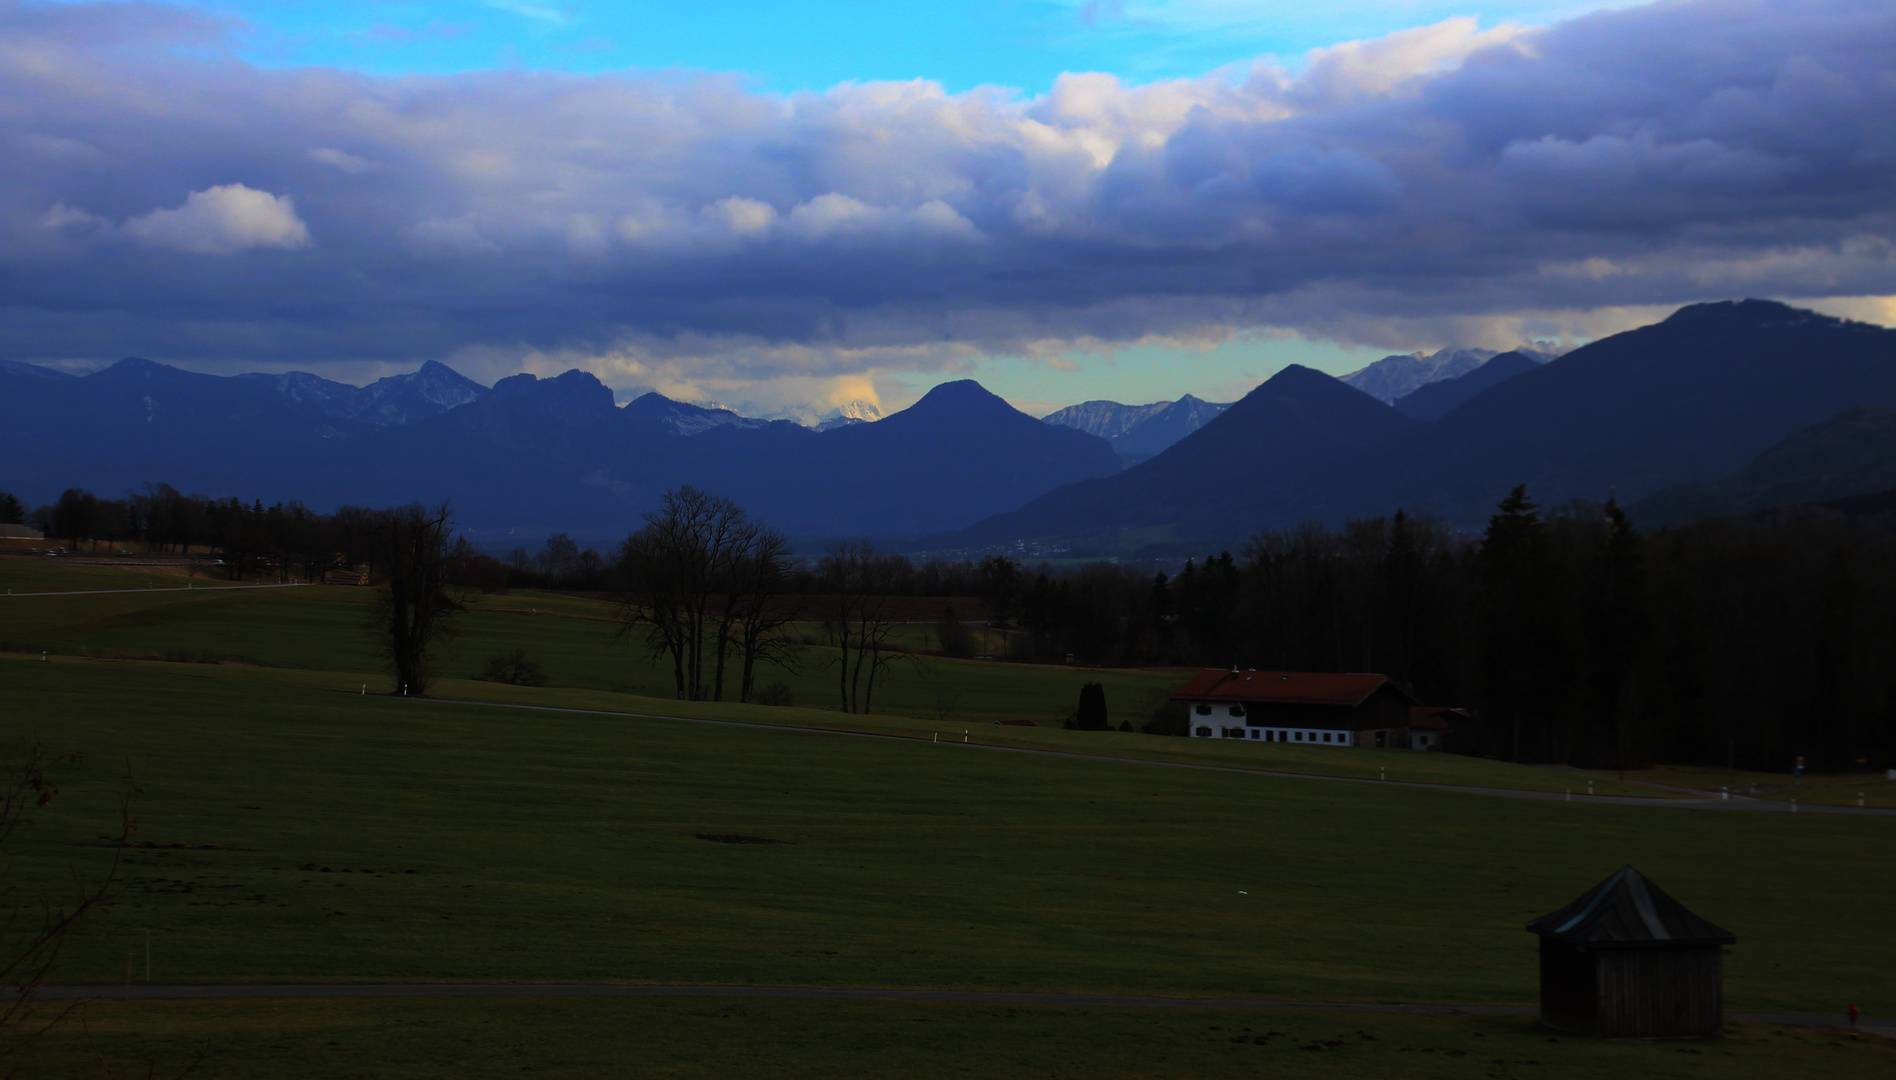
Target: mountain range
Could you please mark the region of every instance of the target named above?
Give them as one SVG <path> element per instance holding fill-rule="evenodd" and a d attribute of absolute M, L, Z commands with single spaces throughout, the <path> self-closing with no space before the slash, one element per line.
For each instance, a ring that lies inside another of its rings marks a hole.
<path fill-rule="evenodd" d="M 1061 537 L 1082 539 L 1109 551 L 1191 550 L 1206 543 L 1236 544 L 1250 530 L 1389 513 L 1399 507 L 1428 512 L 1462 528 L 1477 528 L 1508 489 L 1522 482 L 1544 506 L 1580 498 L 1634 501 L 1678 485 L 1728 475 L 1777 442 L 1854 404 L 1896 404 L 1896 331 L 1829 317 L 1770 301 L 1749 300 L 1685 306 L 1663 322 L 1596 341 L 1542 365 L 1511 364 L 1516 373 L 1465 398 L 1426 423 L 1318 371 L 1289 367 L 1165 452 L 1120 474 L 1055 490 L 1015 511 L 980 523 L 962 535 L 966 545 Z"/>
<path fill-rule="evenodd" d="M 0 486 L 42 503 L 71 485 L 111 494 L 159 481 L 208 495 L 300 499 L 314 506 L 452 500 L 462 524 L 491 545 L 532 542 L 557 529 L 603 542 L 634 526 L 665 490 L 684 482 L 730 497 L 794 537 L 869 535 L 965 549 L 1054 541 L 1103 553 L 1174 553 L 1240 543 L 1256 529 L 1391 513 L 1400 506 L 1477 529 L 1511 486 L 1524 482 L 1541 505 L 1618 495 L 1643 523 L 1865 494 L 1896 485 L 1896 332 L 1761 300 L 1688 305 L 1660 323 L 1602 339 L 1547 362 L 1521 351 L 1442 362 L 1462 374 L 1426 382 L 1387 402 L 1342 380 L 1293 365 L 1229 406 L 1190 397 L 1138 407 L 1091 401 L 1037 421 L 971 381 L 941 384 L 908 409 L 875 421 L 840 411 L 826 430 L 648 394 L 617 408 L 612 391 L 586 372 L 511 376 L 486 389 L 439 364 L 357 388 L 304 374 L 215 377 L 130 358 L 83 378 L 16 361 L 0 365 Z"/>
<path fill-rule="evenodd" d="M 1463 403 L 1490 388 L 1533 369 L 1546 361 L 1534 355 L 1519 351 L 1510 351 L 1493 357 L 1461 375 L 1425 384 L 1392 402 L 1394 408 L 1405 415 L 1427 422 L 1434 422 Z"/>
<path fill-rule="evenodd" d="M 1123 463 L 1130 465 L 1143 461 L 1171 446 L 1229 408 L 1229 403 L 1210 403 L 1189 394 L 1176 401 L 1131 406 L 1104 400 L 1089 401 L 1062 409 L 1043 417 L 1044 422 L 1077 429 L 1107 439 Z"/>
<path fill-rule="evenodd" d="M 1655 493 L 1634 505 L 1631 511 L 1641 520 L 1661 524 L 1682 522 L 1706 515 L 1737 515 L 1791 505 L 1831 502 L 1896 490 L 1896 407 L 1879 404 L 1847 407 L 1829 419 L 1797 431 L 1770 447 L 1732 474 L 1711 481 L 1687 483 Z"/>
<path fill-rule="evenodd" d="M 855 421 L 818 430 L 647 394 L 615 408 L 612 391 L 587 372 L 570 371 L 548 380 L 522 373 L 484 389 L 439 364 L 358 389 L 307 375 L 217 377 L 132 358 L 82 378 L 19 362 L 0 366 L 0 483 L 31 501 L 49 502 L 68 486 L 118 493 L 157 481 L 218 496 L 297 498 L 315 506 L 450 500 L 462 525 L 487 538 L 515 532 L 527 539 L 557 529 L 604 541 L 633 527 L 666 489 L 685 482 L 734 498 L 765 520 L 798 536 L 919 534 L 956 529 L 1068 482 L 1115 473 L 1121 466 L 1106 440 L 1034 419 L 969 381 L 940 385 L 911 407 L 874 423 Z"/>
<path fill-rule="evenodd" d="M 1433 382 L 1457 378 L 1476 369 L 1497 353 L 1493 350 L 1464 348 L 1445 348 L 1432 354 L 1420 353 L 1391 355 L 1339 377 L 1340 381 L 1389 405 Z"/>

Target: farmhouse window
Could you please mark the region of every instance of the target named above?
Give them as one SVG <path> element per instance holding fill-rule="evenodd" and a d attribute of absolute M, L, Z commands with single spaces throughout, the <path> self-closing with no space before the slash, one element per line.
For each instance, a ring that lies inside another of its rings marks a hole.
<path fill-rule="evenodd" d="M 1236 717 L 1241 717 L 1245 715 L 1245 711 L 1242 705 L 1235 704 L 1228 707 L 1228 715 Z"/>
<path fill-rule="evenodd" d="M 1210 737 L 1212 733 L 1210 726 L 1199 726 L 1196 730 L 1197 737 Z"/>
<path fill-rule="evenodd" d="M 1211 715 L 1212 711 L 1211 705 L 1207 704 L 1199 704 L 1195 706 L 1195 711 L 1197 715 L 1206 716 Z"/>

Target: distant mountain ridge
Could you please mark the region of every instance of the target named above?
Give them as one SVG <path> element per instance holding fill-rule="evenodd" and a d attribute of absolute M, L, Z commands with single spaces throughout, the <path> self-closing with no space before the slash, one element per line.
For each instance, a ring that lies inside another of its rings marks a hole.
<path fill-rule="evenodd" d="M 1108 550 L 1167 550 L 1166 545 L 1237 544 L 1256 529 L 1388 514 L 1401 507 L 1436 515 L 1461 528 L 1478 528 L 1509 488 L 1522 482 L 1542 505 L 1617 494 L 1627 504 L 1684 482 L 1725 476 L 1785 437 L 1856 404 L 1896 405 L 1896 330 L 1836 319 L 1769 301 L 1748 300 L 1689 305 L 1660 323 L 1606 338 L 1490 385 L 1425 424 L 1314 370 L 1288 368 L 1195 433 L 1150 460 L 1113 477 L 1055 490 L 1011 513 L 985 521 L 962 534 L 966 545 L 1084 537 Z"/>
<path fill-rule="evenodd" d="M 1484 349 L 1464 348 L 1445 348 L 1433 354 L 1418 353 L 1388 356 L 1359 370 L 1340 376 L 1341 381 L 1392 405 L 1430 385 L 1464 379 L 1488 365 L 1495 357 L 1506 354 Z M 1547 363 L 1559 354 L 1523 346 L 1508 352 L 1537 364 Z"/>
<path fill-rule="evenodd" d="M 1342 382 L 1388 404 L 1413 393 L 1422 386 L 1439 381 L 1458 378 L 1475 370 L 1498 353 L 1493 350 L 1466 348 L 1444 348 L 1432 354 L 1416 353 L 1387 356 L 1362 368 L 1339 377 Z"/>
<path fill-rule="evenodd" d="M 704 406 L 674 400 L 656 392 L 650 392 L 635 399 L 623 407 L 628 415 L 642 416 L 681 435 L 694 435 L 715 427 L 730 425 L 745 427 L 759 427 L 767 425 L 772 421 L 745 417 L 723 406 Z"/>
<path fill-rule="evenodd" d="M 1201 427 L 1229 407 L 1229 403 L 1210 403 L 1189 394 L 1175 401 L 1130 406 L 1107 400 L 1090 401 L 1061 409 L 1042 418 L 1045 422 L 1084 431 L 1107 439 L 1125 463 L 1136 464 L 1167 448 Z"/>
<path fill-rule="evenodd" d="M 1108 400 L 1092 400 L 1057 410 L 1042 417 L 1044 422 L 1081 430 L 1111 441 L 1121 436 L 1171 406 L 1172 402 L 1164 401 L 1141 405 L 1127 405 Z"/>
<path fill-rule="evenodd" d="M 1237 545 L 1256 530 L 1387 514 L 1401 507 L 1476 530 L 1508 488 L 1523 482 L 1541 505 L 1616 494 L 1642 524 L 1692 514 L 1861 497 L 1896 485 L 1896 333 L 1764 300 L 1690 304 L 1658 323 L 1602 339 L 1549 362 L 1502 353 L 1454 380 L 1437 380 L 1390 405 L 1327 375 L 1292 365 L 1229 407 L 1192 399 L 1130 408 L 1096 401 L 1065 412 L 1113 438 L 1025 415 L 972 381 L 943 383 L 902 413 L 822 430 L 648 394 L 616 408 L 612 391 L 587 372 L 510 376 L 486 390 L 439 364 L 356 388 L 304 374 L 216 377 L 131 358 L 84 377 L 16 362 L 0 363 L 0 486 L 42 503 L 70 485 L 113 494 L 159 480 L 205 494 L 304 500 L 317 507 L 451 499 L 466 527 L 537 542 L 553 530 L 607 538 L 635 525 L 667 488 L 686 482 L 732 498 L 796 537 L 929 535 L 928 547 L 1010 547 L 1022 541 L 1078 540 L 1104 553 L 1174 553 Z M 1160 445 L 1148 460 L 1121 467 L 1142 433 Z"/>
<path fill-rule="evenodd" d="M 1433 422 L 1480 393 L 1509 379 L 1532 370 L 1544 362 L 1520 351 L 1510 351 L 1493 357 L 1463 375 L 1426 384 L 1393 402 L 1393 407 L 1404 414 L 1425 422 Z"/>
<path fill-rule="evenodd" d="M 328 380 L 306 372 L 292 372 L 280 375 L 246 374 L 234 377 L 273 385 L 278 394 L 291 401 L 306 404 L 332 418 L 359 420 L 380 427 L 405 424 L 476 400 L 488 390 L 441 363 L 429 360 L 413 373 L 387 377 L 363 387 Z"/>
<path fill-rule="evenodd" d="M 1243 536 L 1258 522 L 1280 517 L 1279 507 L 1295 507 L 1303 519 L 1319 520 L 1354 511 L 1359 493 L 1337 488 L 1329 480 L 1337 471 L 1372 473 L 1378 461 L 1425 426 L 1323 373 L 1292 364 L 1168 449 L 1114 477 L 1082 482 L 1047 493 L 1015 512 L 984 521 L 963 535 L 970 543 L 993 543 L 1019 537 L 1057 536 L 1104 542 L 1124 530 L 1154 530 L 1158 545 L 1205 536 Z"/>
<path fill-rule="evenodd" d="M 577 369 L 546 380 L 522 373 L 483 389 L 439 364 L 359 388 L 305 375 L 210 376 L 142 360 L 126 360 L 83 378 L 16 362 L 0 368 L 0 485 L 32 501 L 49 502 L 67 485 L 113 493 L 160 481 L 204 494 L 303 500 L 317 507 L 450 500 L 462 524 L 488 535 L 564 531 L 604 538 L 631 528 L 668 488 L 685 482 L 737 499 L 764 520 L 800 536 L 924 533 L 959 528 L 1067 482 L 1117 472 L 1119 463 L 1104 439 L 1041 423 L 971 382 L 942 384 L 910 408 L 870 424 L 862 420 L 818 430 L 647 394 L 616 408 L 612 389 Z"/>
<path fill-rule="evenodd" d="M 1707 482 L 1694 482 L 1659 491 L 1630 508 L 1639 519 L 1657 524 L 1683 523 L 1705 515 L 1735 515 L 1800 504 L 1818 504 L 1867 496 L 1896 489 L 1896 405 L 1860 405 L 1846 408 L 1829 419 L 1796 431 L 1764 451 L 1735 473 Z"/>

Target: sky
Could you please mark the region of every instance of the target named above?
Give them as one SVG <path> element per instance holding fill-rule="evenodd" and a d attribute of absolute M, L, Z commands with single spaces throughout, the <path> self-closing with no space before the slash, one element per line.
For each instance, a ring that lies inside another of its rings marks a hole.
<path fill-rule="evenodd" d="M 306 370 L 356 383 L 438 359 L 479 380 L 584 367 L 627 396 L 647 388 L 758 412 L 863 399 L 898 408 L 941 380 L 973 377 L 1032 411 L 1087 400 L 1233 399 L 1290 362 L 1340 374 L 1390 352 L 1585 341 L 1660 318 L 1685 302 L 1763 295 L 1886 324 L 1896 317 L 1896 7 L 1885 0 L 1669 0 L 1663 4 L 982 0 L 954 4 L 438 2 L 0 3 L 0 357 L 87 369 L 130 354 L 213 372 Z"/>

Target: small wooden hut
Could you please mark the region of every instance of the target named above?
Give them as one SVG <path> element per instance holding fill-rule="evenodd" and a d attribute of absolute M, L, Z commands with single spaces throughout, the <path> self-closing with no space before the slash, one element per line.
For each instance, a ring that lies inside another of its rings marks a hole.
<path fill-rule="evenodd" d="M 1717 1034 L 1723 1026 L 1722 949 L 1737 940 L 1733 935 L 1689 911 L 1628 865 L 1564 908 L 1528 923 L 1526 928 L 1540 937 L 1541 1017 L 1545 1024 L 1582 1035 L 1616 1038 L 1699 1037 Z"/>

